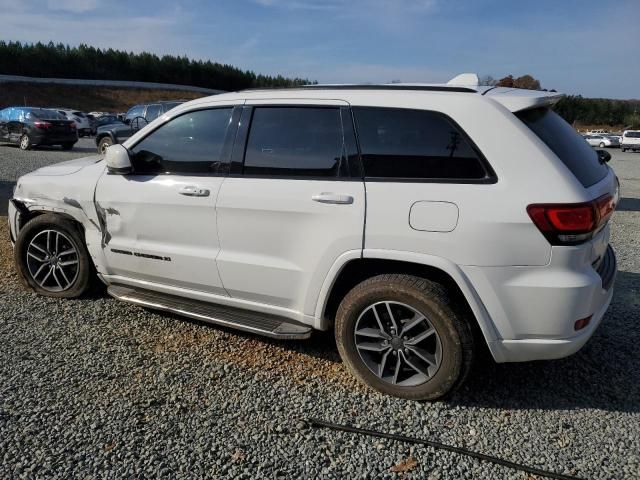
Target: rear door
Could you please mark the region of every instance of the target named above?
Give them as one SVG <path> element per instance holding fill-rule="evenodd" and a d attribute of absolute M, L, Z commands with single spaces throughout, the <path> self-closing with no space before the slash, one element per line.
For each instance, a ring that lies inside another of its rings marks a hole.
<path fill-rule="evenodd" d="M 318 291 L 329 270 L 339 256 L 346 252 L 361 252 L 362 246 L 365 209 L 365 191 L 362 179 L 349 162 L 351 154 L 355 158 L 355 139 L 352 122 L 346 102 L 332 101 L 310 101 L 303 105 L 297 99 L 294 107 L 284 101 L 254 101 L 244 108 L 241 124 L 233 154 L 232 173 L 223 183 L 217 203 L 217 214 L 221 248 L 216 262 L 225 288 L 232 297 L 276 306 L 313 315 Z"/>
<path fill-rule="evenodd" d="M 8 135 L 9 142 L 18 143 L 23 133 L 24 128 L 22 122 L 24 118 L 24 113 L 22 109 L 16 107 L 9 109 L 8 121 L 7 125 Z"/>
<path fill-rule="evenodd" d="M 0 111 L 0 141 L 8 141 L 8 116 L 9 110 L 8 108 Z"/>

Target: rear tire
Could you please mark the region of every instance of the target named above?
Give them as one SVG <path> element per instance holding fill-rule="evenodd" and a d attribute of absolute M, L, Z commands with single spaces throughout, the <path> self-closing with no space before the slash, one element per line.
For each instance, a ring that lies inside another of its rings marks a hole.
<path fill-rule="evenodd" d="M 66 142 L 68 143 L 63 143 L 61 146 L 63 150 L 67 151 L 70 150 L 74 147 L 75 143 L 76 142 Z"/>
<path fill-rule="evenodd" d="M 98 145 L 98 149 L 103 156 L 106 153 L 106 149 L 110 146 L 114 144 L 111 138 L 107 136 L 101 139 Z"/>
<path fill-rule="evenodd" d="M 24 151 L 29 150 L 32 148 L 32 144 L 29 135 L 25 133 L 20 137 L 19 144 L 19 148 Z"/>
<path fill-rule="evenodd" d="M 353 288 L 341 302 L 336 316 L 335 333 L 338 349 L 345 364 L 357 379 L 380 392 L 402 398 L 414 400 L 434 400 L 449 394 L 461 385 L 469 371 L 474 357 L 473 335 L 464 310 L 450 299 L 444 287 L 427 279 L 403 274 L 386 274 L 370 278 Z"/>
<path fill-rule="evenodd" d="M 604 148 L 605 146 L 605 145 L 602 141 L 599 145 L 600 148 Z"/>
<path fill-rule="evenodd" d="M 58 215 L 52 214 L 43 214 L 28 222 L 20 231 L 17 238 L 14 255 L 17 268 L 24 285 L 37 293 L 45 296 L 63 298 L 75 298 L 80 296 L 90 287 L 93 268 L 91 261 L 79 228 L 72 222 Z"/>

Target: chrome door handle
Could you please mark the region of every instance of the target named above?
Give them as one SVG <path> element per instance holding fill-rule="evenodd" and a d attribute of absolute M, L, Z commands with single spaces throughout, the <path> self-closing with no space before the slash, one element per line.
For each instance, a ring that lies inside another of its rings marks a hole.
<path fill-rule="evenodd" d="M 191 196 L 204 197 L 209 196 L 210 192 L 208 189 L 201 188 L 196 186 L 183 186 L 179 191 L 180 195 Z"/>
<path fill-rule="evenodd" d="M 344 194 L 336 194 L 327 192 L 323 192 L 312 196 L 312 200 L 320 203 L 331 204 L 353 204 L 354 200 L 353 196 Z"/>

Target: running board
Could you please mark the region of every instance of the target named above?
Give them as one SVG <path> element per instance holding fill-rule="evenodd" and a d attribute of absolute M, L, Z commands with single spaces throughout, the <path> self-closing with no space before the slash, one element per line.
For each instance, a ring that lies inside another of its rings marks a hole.
<path fill-rule="evenodd" d="M 205 302 L 143 289 L 120 285 L 110 285 L 107 290 L 110 295 L 120 300 L 148 308 L 166 311 L 214 324 L 233 328 L 277 339 L 306 339 L 310 337 L 312 328 L 283 317 Z"/>

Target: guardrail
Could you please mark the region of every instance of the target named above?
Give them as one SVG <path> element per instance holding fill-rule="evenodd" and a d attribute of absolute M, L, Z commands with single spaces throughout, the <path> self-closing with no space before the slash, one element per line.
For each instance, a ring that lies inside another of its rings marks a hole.
<path fill-rule="evenodd" d="M 75 85 L 98 86 L 128 88 L 158 89 L 167 90 L 189 91 L 212 94 L 226 93 L 224 90 L 219 90 L 193 86 L 150 82 L 129 81 L 107 80 L 75 79 L 51 78 L 35 77 L 8 75 L 0 75 L 0 83 L 35 83 L 52 84 Z"/>

